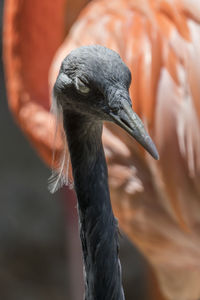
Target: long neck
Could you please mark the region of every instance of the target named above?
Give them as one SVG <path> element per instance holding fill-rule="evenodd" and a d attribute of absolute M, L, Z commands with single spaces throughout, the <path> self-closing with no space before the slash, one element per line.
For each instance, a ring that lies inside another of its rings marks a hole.
<path fill-rule="evenodd" d="M 82 246 L 85 270 L 85 299 L 90 300 L 124 300 L 124 295 L 121 280 L 121 269 L 118 257 L 118 232 L 117 223 L 112 211 L 109 192 L 107 176 L 107 168 L 101 139 L 102 127 L 101 123 L 90 122 L 80 115 L 71 114 L 64 117 L 64 126 L 66 131 L 71 158 L 76 193 L 78 200 L 78 205 L 80 224 L 80 234 Z"/>

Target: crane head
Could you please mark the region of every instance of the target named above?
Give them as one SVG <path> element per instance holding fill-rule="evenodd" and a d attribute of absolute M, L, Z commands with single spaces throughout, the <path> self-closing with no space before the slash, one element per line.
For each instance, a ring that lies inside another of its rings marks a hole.
<path fill-rule="evenodd" d="M 66 110 L 75 112 L 86 115 L 90 119 L 94 121 L 110 121 L 115 123 L 121 127 L 139 142 L 155 159 L 159 158 L 157 150 L 153 142 L 147 133 L 141 120 L 138 116 L 132 109 L 132 103 L 129 94 L 129 89 L 131 81 L 131 75 L 130 71 L 126 65 L 115 51 L 99 45 L 93 45 L 89 46 L 83 46 L 74 50 L 63 60 L 53 91 L 56 100 L 62 108 L 63 112 Z"/>

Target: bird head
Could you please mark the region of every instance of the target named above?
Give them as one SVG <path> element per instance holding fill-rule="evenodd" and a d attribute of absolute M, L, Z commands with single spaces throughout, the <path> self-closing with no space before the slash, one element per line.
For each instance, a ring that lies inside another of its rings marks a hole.
<path fill-rule="evenodd" d="M 113 122 L 124 129 L 142 145 L 155 159 L 159 158 L 158 153 L 154 144 L 147 133 L 141 120 L 138 116 L 132 109 L 132 103 L 129 94 L 129 89 L 131 81 L 131 75 L 130 71 L 118 54 L 114 51 L 105 47 L 96 45 L 84 46 L 73 50 L 63 61 L 53 91 L 57 102 L 62 108 L 63 112 L 67 111 L 71 111 L 86 115 L 93 121 L 109 121 Z"/>

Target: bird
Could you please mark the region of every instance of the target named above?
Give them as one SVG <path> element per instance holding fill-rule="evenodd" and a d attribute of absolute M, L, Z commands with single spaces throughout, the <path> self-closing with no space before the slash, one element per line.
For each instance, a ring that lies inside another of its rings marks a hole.
<path fill-rule="evenodd" d="M 109 194 L 107 167 L 101 138 L 103 125 L 103 121 L 113 122 L 124 129 L 142 145 L 156 160 L 159 156 L 155 146 L 145 129 L 140 119 L 132 109 L 132 103 L 129 96 L 129 88 L 131 80 L 131 73 L 118 54 L 112 50 L 99 45 L 80 47 L 69 53 L 62 63 L 53 90 L 53 107 L 62 114 L 63 126 L 69 149 L 72 167 L 75 189 L 77 196 L 81 238 L 84 262 L 85 278 L 85 299 L 100 299 L 104 300 L 108 299 L 125 300 L 121 280 L 121 268 L 118 256 L 118 231 L 117 222 L 113 214 Z M 55 178 L 56 186 L 58 182 Z"/>
<path fill-rule="evenodd" d="M 156 164 L 132 139 L 110 123 L 105 123 L 102 137 L 107 161 L 112 205 L 120 227 L 141 252 L 151 265 L 163 297 L 168 300 L 177 300 L 200 299 L 200 270 L 199 207 L 200 191 L 198 182 L 200 178 L 200 154 L 199 121 L 200 115 L 199 98 L 200 94 L 199 85 L 200 75 L 199 40 L 200 32 L 199 1 L 175 0 L 114 0 L 107 1 L 103 0 L 91 1 L 86 5 L 87 1 L 77 2 L 77 11 L 82 12 L 73 16 L 75 23 L 68 24 L 66 40 L 64 31 L 66 16 L 71 12 L 64 9 L 65 1 L 57 0 L 56 9 L 53 2 L 36 0 L 33 8 L 31 0 L 23 1 L 7 0 L 5 4 L 4 53 L 6 75 L 10 109 L 21 128 L 46 163 L 51 167 L 52 155 L 52 134 L 55 130 L 55 118 L 48 112 L 50 100 L 48 83 L 53 86 L 61 62 L 69 51 L 85 44 L 101 44 L 118 52 L 132 73 L 132 83 L 130 87 L 130 93 L 134 110 L 140 116 L 158 148 L 160 159 Z M 56 146 L 56 153 L 59 158 L 63 148 L 62 138 L 58 135 Z M 25 19 L 27 26 L 22 26 Z M 49 119 L 53 121 L 49 127 Z"/>

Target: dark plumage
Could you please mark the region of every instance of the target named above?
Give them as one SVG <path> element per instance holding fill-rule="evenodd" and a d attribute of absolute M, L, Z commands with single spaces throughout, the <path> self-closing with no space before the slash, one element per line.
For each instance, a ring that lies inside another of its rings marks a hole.
<path fill-rule="evenodd" d="M 71 159 L 75 188 L 78 200 L 78 207 L 80 222 L 80 229 L 85 269 L 85 280 L 86 288 L 85 300 L 123 300 L 124 296 L 121 281 L 121 270 L 118 255 L 117 223 L 114 217 L 111 206 L 108 186 L 106 162 L 101 139 L 103 120 L 114 122 L 123 128 L 145 147 L 154 158 L 158 159 L 156 148 L 145 130 L 140 119 L 132 110 L 128 91 L 131 80 L 131 73 L 116 52 L 98 45 L 78 48 L 70 53 L 63 61 L 54 88 L 54 100 L 58 106 L 62 108 L 64 129 L 66 133 Z"/>

